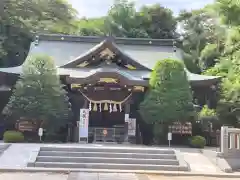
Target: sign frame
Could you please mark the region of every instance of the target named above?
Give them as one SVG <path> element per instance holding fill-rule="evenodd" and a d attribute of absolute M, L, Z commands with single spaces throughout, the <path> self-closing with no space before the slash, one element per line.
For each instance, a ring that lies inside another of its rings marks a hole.
<path fill-rule="evenodd" d="M 136 136 L 136 118 L 129 118 L 128 123 L 128 136 Z"/>

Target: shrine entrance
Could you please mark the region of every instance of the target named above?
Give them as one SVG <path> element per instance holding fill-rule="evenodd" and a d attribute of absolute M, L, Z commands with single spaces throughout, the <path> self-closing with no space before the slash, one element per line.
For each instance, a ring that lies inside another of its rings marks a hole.
<path fill-rule="evenodd" d="M 89 135 L 88 140 L 89 138 L 89 143 L 94 143 L 101 142 L 105 143 L 108 142 L 117 143 L 121 143 L 124 141 L 124 137 L 126 132 L 126 125 L 124 117 L 125 117 L 125 113 L 123 109 L 122 112 L 118 111 L 114 112 L 104 111 L 90 111 L 89 114 Z"/>
<path fill-rule="evenodd" d="M 109 85 L 105 85 L 104 91 L 95 91 L 95 93 L 88 91 L 88 96 L 84 93 L 85 100 L 87 101 L 89 112 L 89 136 L 88 138 L 90 143 L 104 142 L 104 143 L 108 142 L 117 143 L 123 143 L 125 138 L 127 135 L 127 124 L 125 121 L 125 115 L 127 108 L 126 108 L 129 104 L 129 100 L 131 99 L 132 93 L 118 85 L 111 85 L 107 84 Z"/>
<path fill-rule="evenodd" d="M 130 114 L 130 105 L 133 101 L 132 97 L 133 93 L 129 86 L 125 85 L 124 86 L 120 83 L 115 82 L 120 80 L 108 78 L 100 78 L 99 81 L 91 84 L 85 85 L 77 89 L 79 93 L 77 94 L 81 94 L 84 102 L 81 109 L 85 109 L 89 111 L 88 116 L 88 143 L 106 142 L 121 143 L 127 140 L 128 132 L 128 124 L 126 120 L 126 114 Z"/>
<path fill-rule="evenodd" d="M 103 111 L 102 112 L 96 111 L 90 111 L 89 114 L 89 127 L 94 127 L 109 128 L 113 127 L 117 125 L 123 125 L 125 124 L 124 115 L 125 115 L 124 111 L 120 112 L 115 112 Z"/>

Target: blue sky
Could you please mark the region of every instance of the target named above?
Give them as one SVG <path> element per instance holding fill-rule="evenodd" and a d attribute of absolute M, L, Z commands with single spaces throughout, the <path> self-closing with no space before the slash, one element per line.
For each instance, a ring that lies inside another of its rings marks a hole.
<path fill-rule="evenodd" d="M 83 16 L 88 17 L 97 17 L 105 15 L 113 3 L 114 0 L 68 0 L 73 6 L 74 8 L 78 10 L 80 18 L 81 17 Z M 136 3 L 137 8 L 145 4 L 150 5 L 155 3 L 159 3 L 168 8 L 172 9 L 175 14 L 177 14 L 180 10 L 185 9 L 189 10 L 193 9 L 197 9 L 203 7 L 207 4 L 212 2 L 215 0 L 134 0 Z"/>

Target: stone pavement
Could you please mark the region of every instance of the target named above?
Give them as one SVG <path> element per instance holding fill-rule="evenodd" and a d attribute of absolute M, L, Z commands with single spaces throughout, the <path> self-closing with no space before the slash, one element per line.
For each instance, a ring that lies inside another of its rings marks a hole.
<path fill-rule="evenodd" d="M 78 173 L 71 173 L 68 178 L 68 180 L 150 180 L 146 177 L 148 176 L 143 176 L 147 178 L 143 179 L 139 179 L 138 176 L 133 173 L 88 173 L 80 172 Z"/>
<path fill-rule="evenodd" d="M 43 173 L 0 173 L 0 179 L 3 180 L 68 180 L 68 175 L 64 174 L 59 174 Z"/>
<path fill-rule="evenodd" d="M 191 172 L 201 173 L 219 173 L 222 171 L 205 156 L 197 149 L 189 148 L 174 148 L 180 150 L 180 152 L 182 152 L 184 159 L 189 165 L 191 169 Z"/>
<path fill-rule="evenodd" d="M 202 179 L 207 180 L 239 180 L 239 178 L 227 178 L 211 177 L 207 177 L 199 176 L 195 177 L 187 176 L 149 176 L 149 180 L 204 180 Z"/>
<path fill-rule="evenodd" d="M 4 151 L 0 157 L 0 168 L 23 168 L 27 167 L 27 164 L 31 156 L 31 154 L 34 150 L 35 152 L 41 144 L 27 144 L 21 143 L 23 144 L 19 144 L 15 143 L 17 144 L 12 144 L 8 149 Z"/>
<path fill-rule="evenodd" d="M 116 173 L 72 173 L 68 174 L 56 173 L 0 173 L 0 179 L 9 180 L 39 180 L 203 180 L 201 179 L 208 180 L 237 180 L 240 178 L 224 178 L 214 177 L 194 176 L 174 176 L 154 175 L 150 176 L 146 175 L 141 175 L 129 173 L 130 174 L 124 173 L 120 173 L 122 174 Z"/>

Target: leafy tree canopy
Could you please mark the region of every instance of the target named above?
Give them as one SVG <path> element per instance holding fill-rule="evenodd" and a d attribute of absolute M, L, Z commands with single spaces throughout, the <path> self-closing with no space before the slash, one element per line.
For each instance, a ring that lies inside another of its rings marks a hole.
<path fill-rule="evenodd" d="M 194 112 L 192 92 L 190 88 L 190 85 L 188 81 L 186 73 L 184 69 L 184 65 L 179 61 L 170 59 L 166 59 L 158 62 L 155 67 L 152 73 L 150 81 L 150 88 L 143 101 L 140 106 L 140 112 L 143 118 L 147 123 L 154 124 L 159 124 L 164 123 L 168 124 L 177 121 L 186 121 L 192 118 L 195 114 Z"/>
<path fill-rule="evenodd" d="M 25 59 L 28 52 L 29 47 L 32 37 L 32 33 L 60 33 L 69 34 L 74 32 L 76 28 L 74 23 L 76 16 L 76 12 L 66 1 L 62 0 L 30 0 L 5 0 L 3 3 L 3 12 L 1 13 L 0 20 L 1 29 L 0 34 L 0 66 L 15 66 L 21 64 Z"/>
<path fill-rule="evenodd" d="M 36 120 L 39 124 L 43 123 L 42 126 L 46 128 L 56 128 L 59 126 L 66 124 L 70 116 L 70 112 L 68 98 L 65 91 L 62 86 L 53 61 L 50 57 L 43 55 L 39 55 L 37 56 L 29 57 L 23 65 L 23 72 L 20 77 L 16 84 L 15 88 L 9 102 L 4 109 L 4 114 L 8 115 L 12 119 L 16 119 L 23 118 Z"/>

